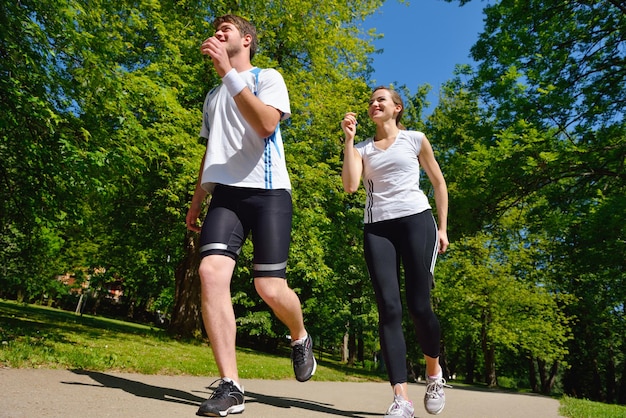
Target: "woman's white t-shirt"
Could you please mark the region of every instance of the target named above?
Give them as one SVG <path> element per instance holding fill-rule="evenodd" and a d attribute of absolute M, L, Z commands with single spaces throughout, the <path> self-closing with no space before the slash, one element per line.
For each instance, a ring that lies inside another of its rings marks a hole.
<path fill-rule="evenodd" d="M 377 148 L 373 137 L 356 144 L 355 148 L 362 157 L 363 165 L 363 182 L 366 192 L 366 204 L 364 214 L 364 223 L 370 223 L 412 215 L 431 208 L 427 197 L 420 188 L 420 173 L 419 156 L 424 136 L 423 132 L 400 130 L 395 140 L 390 147 L 385 150 Z"/>
<path fill-rule="evenodd" d="M 221 184 L 239 187 L 266 189 L 292 189 L 286 166 L 284 150 L 279 124 L 274 133 L 266 138 L 260 137 L 243 117 L 233 99 L 224 85 L 220 85 L 209 92 L 205 99 L 203 109 L 203 122 L 199 136 L 208 140 L 202 176 L 202 187 L 210 193 L 216 184 Z M 249 89 L 264 103 L 275 108 L 282 113 L 281 121 L 290 117 L 290 104 L 287 88 L 281 74 L 273 69 L 260 69 L 256 68 L 239 73 Z"/>

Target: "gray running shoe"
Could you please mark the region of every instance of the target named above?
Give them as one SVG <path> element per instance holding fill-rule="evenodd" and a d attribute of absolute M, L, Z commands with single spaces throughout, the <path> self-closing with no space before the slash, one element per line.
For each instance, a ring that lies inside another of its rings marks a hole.
<path fill-rule="evenodd" d="M 385 414 L 384 418 L 392 417 L 413 418 L 414 416 L 414 410 L 412 402 L 405 400 L 403 396 L 399 395 L 394 395 L 394 401 Z"/>
<path fill-rule="evenodd" d="M 308 334 L 304 342 L 292 345 L 292 349 L 291 358 L 296 379 L 301 382 L 307 382 L 315 373 L 317 364 L 313 354 L 311 337 Z"/>
<path fill-rule="evenodd" d="M 220 382 L 218 387 L 213 393 L 210 398 L 203 402 L 198 410 L 196 415 L 203 416 L 218 417 L 216 416 L 224 417 L 230 414 L 234 414 L 243 412 L 245 408 L 244 401 L 244 395 L 242 391 L 238 389 L 231 379 L 225 378 L 219 380 Z M 210 385 L 211 387 L 217 380 Z"/>
<path fill-rule="evenodd" d="M 427 381 L 426 392 L 424 398 L 424 404 L 426 411 L 430 414 L 436 415 L 442 412 L 445 406 L 445 396 L 443 388 L 452 386 L 447 385 L 445 379 L 441 377 L 434 379 L 427 377 Z"/>

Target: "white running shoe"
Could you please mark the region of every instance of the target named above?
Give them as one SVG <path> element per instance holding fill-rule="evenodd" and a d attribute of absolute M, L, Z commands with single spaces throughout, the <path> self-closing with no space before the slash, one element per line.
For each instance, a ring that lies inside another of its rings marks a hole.
<path fill-rule="evenodd" d="M 414 410 L 412 402 L 406 400 L 400 395 L 394 395 L 394 401 L 385 414 L 383 418 L 393 417 L 414 418 Z"/>
<path fill-rule="evenodd" d="M 442 412 L 445 406 L 445 396 L 443 388 L 452 386 L 447 385 L 445 379 L 442 377 L 432 378 L 427 376 L 427 381 L 426 392 L 424 398 L 424 404 L 426 411 L 430 414 L 436 415 Z"/>

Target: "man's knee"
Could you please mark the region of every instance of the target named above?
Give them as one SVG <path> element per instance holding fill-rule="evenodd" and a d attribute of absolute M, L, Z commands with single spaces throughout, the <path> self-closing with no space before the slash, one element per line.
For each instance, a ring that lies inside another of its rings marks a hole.
<path fill-rule="evenodd" d="M 201 262 L 198 270 L 201 282 L 203 286 L 217 286 L 227 284 L 229 284 L 233 271 L 234 271 L 235 261 L 229 257 L 220 255 L 211 255 L 203 258 Z"/>
<path fill-rule="evenodd" d="M 287 284 L 285 279 L 279 278 L 261 277 L 259 278 L 255 278 L 254 282 L 256 290 L 259 295 L 268 305 L 272 306 L 274 301 L 279 300 L 283 296 L 285 291 L 288 290 Z"/>

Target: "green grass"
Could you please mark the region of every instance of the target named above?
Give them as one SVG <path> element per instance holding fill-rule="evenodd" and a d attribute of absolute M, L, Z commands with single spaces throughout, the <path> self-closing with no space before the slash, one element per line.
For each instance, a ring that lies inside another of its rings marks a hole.
<path fill-rule="evenodd" d="M 605 404 L 582 399 L 578 399 L 565 396 L 560 401 L 561 406 L 560 406 L 559 412 L 562 416 L 572 418 L 626 418 L 626 406 L 612 405 Z"/>
<path fill-rule="evenodd" d="M 152 374 L 211 376 L 219 376 L 210 348 L 206 342 L 195 340 L 179 340 L 170 336 L 164 331 L 154 327 L 87 315 L 78 316 L 70 312 L 34 305 L 21 304 L 13 301 L 0 301 L 0 366 L 19 368 L 55 368 L 100 371 L 117 371 Z M 238 347 L 237 356 L 240 377 L 246 379 L 294 379 L 287 346 L 281 355 L 274 355 Z M 319 363 L 314 379 L 328 381 L 385 381 L 385 377 L 361 368 L 346 366 L 325 356 Z"/>

